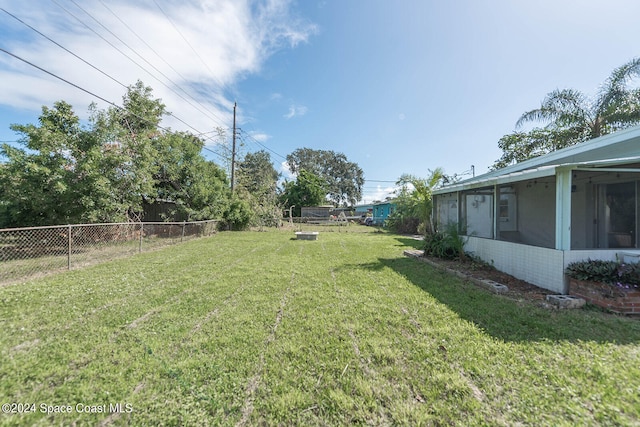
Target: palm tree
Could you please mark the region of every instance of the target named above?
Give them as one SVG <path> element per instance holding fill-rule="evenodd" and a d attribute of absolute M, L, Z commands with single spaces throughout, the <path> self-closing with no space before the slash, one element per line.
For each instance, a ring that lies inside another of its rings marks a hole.
<path fill-rule="evenodd" d="M 419 219 L 422 228 L 426 234 L 433 232 L 433 226 L 431 218 L 431 214 L 433 205 L 432 200 L 432 192 L 441 184 L 444 177 L 444 172 L 442 168 L 437 168 L 431 172 L 428 178 L 420 178 L 409 174 L 405 174 L 400 177 L 396 184 L 402 186 L 401 192 L 403 195 L 402 199 L 406 205 L 405 209 L 409 215 L 413 216 Z M 409 183 L 413 186 L 413 191 L 406 190 Z"/>
<path fill-rule="evenodd" d="M 572 89 L 556 90 L 548 94 L 543 101 L 540 108 L 524 113 L 516 124 L 519 129 L 524 123 L 537 121 L 548 122 L 546 129 L 552 132 L 556 138 L 555 149 L 581 142 L 632 126 L 640 123 L 640 88 L 631 89 L 627 86 L 635 78 L 640 77 L 640 58 L 635 58 L 626 64 L 615 69 L 607 80 L 601 87 L 595 99 L 591 99 L 580 92 Z"/>

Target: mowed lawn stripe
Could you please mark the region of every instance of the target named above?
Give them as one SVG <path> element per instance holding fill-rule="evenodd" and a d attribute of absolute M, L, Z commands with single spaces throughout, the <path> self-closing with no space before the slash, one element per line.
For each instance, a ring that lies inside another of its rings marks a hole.
<path fill-rule="evenodd" d="M 167 365 L 173 364 L 167 377 L 159 378 L 145 394 L 145 400 L 139 404 L 146 408 L 137 418 L 137 422 L 153 424 L 159 411 L 169 414 L 166 423 L 173 424 L 195 423 L 202 425 L 232 425 L 240 422 L 251 402 L 255 387 L 259 387 L 263 363 L 263 353 L 268 344 L 292 276 L 291 257 L 298 255 L 297 248 L 294 254 L 288 247 L 290 235 L 276 235 L 276 239 L 263 242 L 256 238 L 262 234 L 248 234 L 220 235 L 228 243 L 246 245 L 248 255 L 235 262 L 232 268 L 217 276 L 216 282 L 230 283 L 235 290 L 226 303 L 216 307 L 216 314 L 202 324 L 195 334 L 189 334 L 182 342 L 178 343 L 179 351 L 162 351 L 160 355 Z M 189 417 L 184 419 L 181 408 L 189 408 Z M 163 390 L 159 395 L 154 396 L 150 390 Z"/>
<path fill-rule="evenodd" d="M 193 323 L 199 312 L 219 303 L 242 287 L 242 281 L 228 280 L 237 276 L 251 280 L 250 276 L 241 273 L 237 267 L 248 260 L 254 264 L 261 254 L 275 250 L 268 246 L 233 249 L 217 244 L 216 237 L 200 243 L 201 250 L 186 257 L 167 251 L 135 257 L 137 262 L 132 270 L 131 262 L 122 261 L 70 273 L 4 289 L 6 303 L 11 303 L 15 318 L 7 321 L 5 331 L 13 330 L 14 334 L 3 335 L 3 339 L 24 342 L 35 336 L 36 345 L 30 345 L 29 352 L 14 350 L 9 356 L 10 363 L 3 364 L 5 395 L 21 401 L 32 401 L 35 395 L 43 402 L 60 402 L 62 397 L 84 392 L 84 401 L 99 402 L 126 397 L 126 392 L 134 390 L 136 385 L 126 386 L 137 375 L 141 381 L 153 380 L 147 373 L 166 371 L 173 375 L 171 364 L 153 355 L 157 348 L 166 349 L 184 333 L 185 324 Z M 91 381 L 86 380 L 98 371 L 115 390 L 95 390 Z M 12 363 L 24 357 L 31 358 L 36 366 L 25 365 L 25 369 L 10 369 Z M 40 374 L 32 379 L 28 372 L 36 372 Z M 21 308 L 15 303 L 20 301 L 25 303 Z M 11 390 L 11 386 L 21 388 L 17 391 Z M 244 311 L 249 317 L 255 314 Z"/>
<path fill-rule="evenodd" d="M 151 253 L 0 289 L 2 308 L 0 395 L 4 401 L 32 401 L 59 405 L 129 403 L 135 411 L 121 414 L 28 414 L 1 416 L 0 423 L 10 425 L 90 424 L 131 425 L 515 425 L 637 425 L 640 419 L 640 350 L 640 322 L 588 310 L 554 311 L 489 293 L 402 255 L 407 239 L 372 230 L 368 233 L 337 232 L 320 234 L 319 241 L 297 241 L 290 232 L 225 233 Z"/>
<path fill-rule="evenodd" d="M 408 314 L 426 308 L 432 317 L 442 311 L 446 317 L 449 311 L 411 283 L 399 279 L 394 271 L 381 263 L 380 258 L 402 253 L 393 241 L 384 236 L 368 235 L 358 239 L 338 234 L 322 236 L 323 245 L 315 245 L 313 256 L 298 261 L 305 264 L 305 274 L 299 277 L 293 299 L 283 321 L 271 355 L 272 363 L 261 399 L 256 400 L 264 408 L 253 423 L 275 424 L 290 422 L 297 424 L 345 424 L 358 423 L 379 424 L 403 422 L 428 422 L 430 408 L 423 399 L 440 386 L 436 394 L 443 407 L 449 406 L 452 412 L 464 413 L 466 405 L 456 400 L 446 402 L 446 387 L 468 388 L 457 371 L 451 371 L 438 349 L 441 343 L 416 326 L 416 320 Z M 424 374 L 425 357 L 434 357 L 430 363 L 438 366 L 432 376 Z M 434 384 L 436 374 L 444 379 Z M 376 244 L 368 244 L 367 239 L 378 240 Z"/>

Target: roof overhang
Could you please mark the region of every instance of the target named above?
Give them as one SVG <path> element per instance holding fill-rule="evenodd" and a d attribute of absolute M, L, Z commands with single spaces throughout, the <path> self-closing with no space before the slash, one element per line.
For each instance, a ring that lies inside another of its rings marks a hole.
<path fill-rule="evenodd" d="M 433 192 L 433 194 L 444 194 L 461 191 L 483 188 L 546 177 L 553 176 L 560 170 L 582 170 L 605 169 L 621 172 L 640 172 L 640 168 L 615 168 L 615 166 L 640 163 L 640 156 L 633 156 L 624 158 L 589 161 L 551 165 L 540 166 L 535 168 L 507 173 L 500 175 L 487 174 L 479 177 L 443 187 Z"/>
<path fill-rule="evenodd" d="M 614 166 L 629 159 L 638 159 L 640 155 L 640 125 L 616 132 L 562 149 L 497 170 L 491 171 L 479 176 L 440 189 L 433 194 L 441 194 L 462 189 L 475 188 L 485 186 L 490 186 L 497 183 L 510 182 L 553 175 L 558 167 L 602 167 L 606 164 Z"/>

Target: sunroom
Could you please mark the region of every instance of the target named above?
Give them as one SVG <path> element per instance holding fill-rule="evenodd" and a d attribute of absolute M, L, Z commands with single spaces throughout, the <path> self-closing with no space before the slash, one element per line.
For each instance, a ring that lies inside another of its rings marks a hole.
<path fill-rule="evenodd" d="M 640 255 L 639 223 L 640 199 L 640 126 L 605 136 L 442 188 L 434 192 L 434 219 L 438 230 L 450 223 L 457 223 L 466 236 L 466 250 L 503 271 L 541 287 L 560 293 L 566 293 L 567 285 L 564 270 L 569 263 L 589 258 L 611 260 L 622 259 L 628 262 L 637 262 Z"/>

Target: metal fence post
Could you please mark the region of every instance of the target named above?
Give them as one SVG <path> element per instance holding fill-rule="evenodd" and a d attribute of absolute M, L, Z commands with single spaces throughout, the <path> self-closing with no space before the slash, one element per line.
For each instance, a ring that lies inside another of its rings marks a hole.
<path fill-rule="evenodd" d="M 148 222 L 146 231 L 142 221 L 138 222 L 139 237 L 135 237 L 136 222 L 100 224 L 74 224 L 6 229 L 0 229 L 0 285 L 27 277 L 33 274 L 60 270 L 64 268 L 64 261 L 68 270 L 72 270 L 74 260 L 79 267 L 97 263 L 134 253 L 134 244 L 137 239 L 139 253 L 143 252 L 143 244 L 150 250 L 170 244 L 178 243 L 192 236 L 201 237 L 215 234 L 217 221 L 210 221 L 180 222 Z M 177 226 L 182 226 L 180 241 L 176 237 Z M 15 261 L 19 268 L 13 268 L 13 264 L 8 264 L 6 269 L 4 264 Z M 199 228 L 187 231 L 187 225 Z M 145 232 L 149 233 L 145 241 Z"/>
<path fill-rule="evenodd" d="M 67 266 L 69 271 L 71 268 L 71 261 L 72 241 L 72 226 L 68 224 L 68 253 Z"/>

